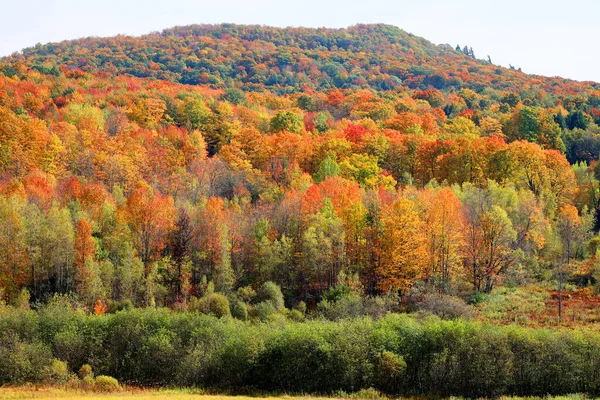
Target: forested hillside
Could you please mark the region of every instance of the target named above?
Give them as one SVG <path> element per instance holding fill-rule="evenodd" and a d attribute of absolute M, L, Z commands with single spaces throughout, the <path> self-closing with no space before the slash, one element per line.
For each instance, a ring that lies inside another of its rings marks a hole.
<path fill-rule="evenodd" d="M 532 76 L 476 59 L 472 50 L 435 45 L 388 25 L 361 25 L 342 30 L 222 25 L 179 27 L 140 37 L 91 38 L 37 46 L 0 61 L 0 283 L 3 299 L 20 305 L 27 295 L 33 304 L 47 301 L 56 294 L 70 294 L 82 307 L 101 313 L 132 305 L 206 310 L 206 298 L 217 292 L 242 315 L 268 315 L 284 305 L 258 311 L 256 291 L 270 281 L 281 287 L 287 308 L 303 303 L 334 316 L 336 304 L 351 299 L 369 310 L 409 310 L 431 294 L 453 295 L 478 304 L 477 313 L 503 323 L 520 317 L 556 323 L 556 301 L 573 302 L 573 322 L 595 322 L 595 288 L 599 197 L 600 95 L 595 84 Z"/>
<path fill-rule="evenodd" d="M 425 89 L 456 90 L 468 88 L 479 92 L 487 88 L 519 91 L 547 105 L 547 95 L 585 93 L 596 87 L 595 82 L 579 83 L 558 78 L 536 77 L 493 65 L 489 56 L 483 56 L 478 60 L 473 49 L 465 46 L 434 45 L 426 40 L 389 25 L 359 25 L 344 29 L 279 28 L 225 24 L 221 25 L 196 25 L 173 28 L 140 37 L 119 36 L 110 38 L 92 38 L 41 45 L 26 49 L 14 57 L 47 72 L 56 73 L 59 66 L 96 73 L 121 74 L 145 78 L 155 78 L 193 85 L 207 85 L 213 88 L 240 87 L 248 91 L 262 91 L 266 88 L 280 94 L 307 90 L 350 89 L 368 89 L 388 91 L 400 89 Z"/>

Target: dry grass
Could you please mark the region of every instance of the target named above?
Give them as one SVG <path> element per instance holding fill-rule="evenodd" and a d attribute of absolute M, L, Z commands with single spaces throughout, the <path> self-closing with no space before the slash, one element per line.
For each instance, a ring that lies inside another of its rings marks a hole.
<path fill-rule="evenodd" d="M 178 400 L 274 400 L 282 399 L 287 400 L 333 400 L 336 398 L 330 397 L 292 396 L 266 397 L 231 396 L 202 394 L 199 390 L 187 389 L 149 389 L 129 388 L 117 393 L 98 393 L 73 389 L 63 389 L 51 387 L 0 387 L 0 399 L 20 399 L 49 399 L 88 400 L 93 399 L 110 400 L 114 399 L 153 400 L 159 399 Z M 510 397 L 502 396 L 498 400 L 587 400 L 592 398 L 579 394 L 553 397 Z M 426 398 L 416 397 L 402 399 L 406 400 L 422 400 Z M 358 400 L 363 400 L 364 398 L 352 396 L 351 399 Z M 453 400 L 461 400 L 461 398 L 452 397 Z"/>
<path fill-rule="evenodd" d="M 257 397 L 235 396 L 209 395 L 203 394 L 198 391 L 184 389 L 180 390 L 168 390 L 164 389 L 156 390 L 146 390 L 134 388 L 126 388 L 125 390 L 115 393 L 99 393 L 73 389 L 65 389 L 46 387 L 37 388 L 35 387 L 8 387 L 4 388 L 0 388 L 0 399 L 17 399 L 21 400 L 28 399 L 54 399 L 83 400 L 97 399 L 108 400 L 126 399 L 143 400 L 167 399 L 174 400 L 257 400 Z M 310 397 L 293 397 L 284 396 L 264 398 L 267 399 L 306 399 L 317 400 L 320 398 Z"/>

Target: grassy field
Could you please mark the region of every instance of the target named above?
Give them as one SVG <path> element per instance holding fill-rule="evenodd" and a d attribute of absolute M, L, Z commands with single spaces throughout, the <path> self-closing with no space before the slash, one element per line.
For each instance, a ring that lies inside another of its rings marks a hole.
<path fill-rule="evenodd" d="M 115 393 L 100 393 L 71 389 L 47 388 L 23 387 L 9 387 L 5 388 L 0 388 L 0 399 L 54 399 L 83 400 L 98 399 L 107 400 L 126 399 L 145 400 L 149 399 L 190 400 L 257 400 L 257 397 L 235 396 L 207 395 L 198 391 L 188 390 L 150 390 L 128 389 Z M 264 398 L 265 400 L 274 399 L 289 399 L 300 400 L 302 399 L 321 400 L 317 397 L 294 397 L 284 396 L 282 397 L 272 397 Z"/>
<path fill-rule="evenodd" d="M 200 391 L 184 389 L 172 390 L 163 389 L 153 390 L 127 389 L 117 393 L 98 393 L 73 389 L 65 389 L 42 387 L 43 388 L 27 387 L 0 387 L 0 399 L 51 399 L 86 400 L 95 399 L 110 400 L 115 399 L 154 400 L 154 399 L 185 400 L 274 400 L 278 399 L 297 400 L 331 400 L 335 397 L 288 396 L 272 397 L 259 397 L 212 395 L 202 394 Z M 555 397 L 545 397 L 544 400 L 585 400 L 590 398 L 582 395 L 576 394 L 572 395 Z M 543 398 L 531 397 L 522 398 L 514 397 L 500 397 L 500 400 L 518 400 L 522 399 L 533 400 Z M 357 399 L 353 395 L 352 398 Z M 456 400 L 459 398 L 452 398 Z"/>

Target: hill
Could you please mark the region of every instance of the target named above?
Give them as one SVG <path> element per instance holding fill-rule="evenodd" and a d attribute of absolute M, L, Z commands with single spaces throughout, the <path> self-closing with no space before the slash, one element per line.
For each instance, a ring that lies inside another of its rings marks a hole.
<path fill-rule="evenodd" d="M 492 321 L 554 324 L 563 315 L 554 311 L 556 303 L 580 310 L 572 324 L 595 322 L 598 232 L 600 225 L 600 126 L 600 94 L 594 83 L 538 77 L 499 67 L 447 46 L 437 46 L 388 25 L 362 25 L 339 30 L 222 25 L 180 27 L 140 37 L 91 38 L 37 46 L 0 61 L 0 236 L 0 298 L 16 304 L 49 300 L 70 293 L 86 311 L 112 312 L 122 308 L 163 306 L 212 313 L 209 304 L 221 305 L 219 313 L 257 320 L 286 315 L 283 304 L 330 317 L 439 307 L 422 301 L 438 293 L 461 297 L 447 301 L 461 313 L 460 301 L 483 302 L 474 313 Z M 256 292 L 266 285 L 266 292 L 282 294 L 272 307 Z M 555 293 L 559 282 L 574 293 L 567 298 Z"/>
<path fill-rule="evenodd" d="M 91 38 L 40 45 L 23 50 L 20 56 L 13 57 L 39 69 L 62 66 L 94 73 L 123 74 L 137 77 L 162 79 L 180 83 L 208 85 L 214 88 L 237 87 L 250 91 L 261 91 L 266 88 L 279 93 L 290 93 L 309 89 L 322 90 L 334 88 L 349 89 L 395 90 L 400 88 L 454 90 L 466 88 L 478 91 L 490 88 L 523 92 L 531 91 L 565 95 L 571 92 L 586 92 L 597 85 L 590 83 L 580 83 L 559 78 L 538 77 L 493 65 L 487 61 L 477 60 L 472 52 L 467 53 L 447 45 L 437 46 L 426 40 L 389 25 L 359 25 L 344 29 L 280 28 L 225 24 L 221 25 L 196 25 L 173 28 L 139 37 L 119 36 L 108 38 Z"/>

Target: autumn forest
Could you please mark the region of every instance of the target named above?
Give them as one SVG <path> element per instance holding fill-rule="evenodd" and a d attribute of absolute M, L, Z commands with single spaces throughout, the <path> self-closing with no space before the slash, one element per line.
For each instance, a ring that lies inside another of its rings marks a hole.
<path fill-rule="evenodd" d="M 374 388 L 386 394 L 493 396 L 502 394 L 599 393 L 600 380 L 585 361 L 600 353 L 600 335 L 592 333 L 600 319 L 600 162 L 600 87 L 598 83 L 534 76 L 481 59 L 467 46 L 436 45 L 389 25 L 359 25 L 345 29 L 274 28 L 225 24 L 178 27 L 138 37 L 89 38 L 34 46 L 0 60 L 0 333 L 8 338 L 0 347 L 0 384 L 70 377 L 85 364 L 128 383 L 323 393 Z M 540 360 L 553 360 L 554 372 L 535 369 Z M 346 335 L 348 349 L 340 349 L 334 335 Z M 302 357 L 298 371 L 288 365 Z M 476 364 L 481 353 L 490 359 Z"/>

